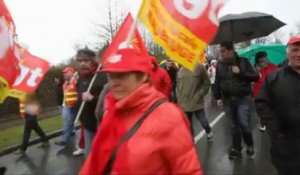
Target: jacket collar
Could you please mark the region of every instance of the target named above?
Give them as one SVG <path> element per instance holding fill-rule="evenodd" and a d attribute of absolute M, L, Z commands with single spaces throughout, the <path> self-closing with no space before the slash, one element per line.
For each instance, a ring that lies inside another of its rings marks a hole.
<path fill-rule="evenodd" d="M 300 76 L 300 74 L 293 69 L 289 64 L 288 66 L 282 67 L 289 72 L 298 76 Z"/>
<path fill-rule="evenodd" d="M 114 106 L 117 111 L 124 111 L 129 112 L 133 110 L 142 109 L 140 108 L 145 108 L 150 105 L 152 104 L 149 104 L 155 100 L 161 99 L 166 97 L 161 93 L 156 90 L 153 86 L 147 83 L 148 84 L 144 84 L 139 87 L 132 93 L 126 97 L 119 101 L 117 101 L 114 97 L 112 93 L 110 93 L 108 99 L 109 99 L 108 106 L 108 107 L 112 107 Z"/>

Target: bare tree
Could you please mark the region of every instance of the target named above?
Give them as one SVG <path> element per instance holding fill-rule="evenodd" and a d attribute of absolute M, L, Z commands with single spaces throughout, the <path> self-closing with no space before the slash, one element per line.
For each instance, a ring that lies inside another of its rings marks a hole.
<path fill-rule="evenodd" d="M 116 0 L 109 0 L 108 3 L 107 8 L 104 15 L 102 14 L 100 15 L 103 15 L 105 19 L 106 20 L 102 23 L 101 24 L 95 23 L 94 24 L 96 27 L 97 32 L 96 33 L 97 38 L 99 38 L 99 42 L 97 43 L 96 44 L 97 48 L 101 48 L 105 46 L 106 44 L 112 40 L 119 27 L 124 19 L 125 15 L 125 10 L 121 7 L 118 5 L 118 1 Z"/>
<path fill-rule="evenodd" d="M 280 30 L 278 30 L 274 32 L 273 35 L 275 39 L 275 43 L 279 44 L 282 43 L 283 43 L 282 38 L 284 37 L 284 33 Z"/>
<path fill-rule="evenodd" d="M 82 44 L 78 43 L 79 42 L 74 42 L 72 46 L 72 48 L 76 51 L 77 51 L 82 48 Z"/>
<path fill-rule="evenodd" d="M 215 59 L 219 59 L 220 57 L 220 45 L 210 45 L 212 46 L 208 46 L 207 51 L 208 58 L 209 57 L 211 57 L 206 59 L 210 60 Z"/>

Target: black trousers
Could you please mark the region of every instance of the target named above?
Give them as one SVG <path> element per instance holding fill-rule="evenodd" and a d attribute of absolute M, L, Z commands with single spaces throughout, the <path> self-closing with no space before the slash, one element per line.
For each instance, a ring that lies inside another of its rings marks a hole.
<path fill-rule="evenodd" d="M 0 175 L 4 175 L 4 174 L 6 170 L 6 168 L 4 167 L 0 167 Z"/>
<path fill-rule="evenodd" d="M 274 166 L 275 166 L 277 170 L 279 175 L 300 175 L 300 138 L 298 138 L 290 136 L 286 136 L 282 138 L 271 138 L 271 148 L 272 162 Z"/>
<path fill-rule="evenodd" d="M 40 136 L 43 142 L 47 142 L 48 140 L 44 132 L 41 127 L 40 127 L 36 118 L 36 116 L 26 114 L 25 119 L 25 124 L 24 128 L 23 141 L 21 146 L 21 150 L 26 151 L 26 150 L 28 146 L 31 133 L 32 129 Z"/>

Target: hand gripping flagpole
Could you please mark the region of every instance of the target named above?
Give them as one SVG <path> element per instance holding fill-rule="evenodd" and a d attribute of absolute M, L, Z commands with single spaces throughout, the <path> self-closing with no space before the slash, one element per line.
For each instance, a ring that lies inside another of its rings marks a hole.
<path fill-rule="evenodd" d="M 131 27 L 130 31 L 127 38 L 125 42 L 128 49 L 130 47 L 131 41 L 132 38 L 135 32 L 135 31 L 137 24 L 137 17 L 136 19 Z M 86 103 L 84 100 L 81 104 L 75 120 L 74 123 L 76 125 L 78 124 L 79 120 L 80 117 L 83 109 Z M 87 92 L 91 92 L 90 91 L 95 81 L 97 74 L 98 73 L 95 73 L 92 79 L 92 81 L 91 81 L 87 90 Z M 139 15 L 143 2 L 142 2 L 139 8 L 137 16 Z M 101 68 L 101 64 L 99 64 L 97 68 L 96 72 L 100 70 Z"/>
<path fill-rule="evenodd" d="M 97 76 L 97 72 L 101 69 L 102 64 L 99 64 L 95 73 L 92 79 L 86 92 L 90 92 L 91 89 L 94 83 Z M 79 119 L 81 115 L 83 109 L 86 103 L 86 101 L 82 101 L 82 102 L 81 104 L 75 120 L 74 123 L 74 125 L 77 125 L 79 121 Z"/>

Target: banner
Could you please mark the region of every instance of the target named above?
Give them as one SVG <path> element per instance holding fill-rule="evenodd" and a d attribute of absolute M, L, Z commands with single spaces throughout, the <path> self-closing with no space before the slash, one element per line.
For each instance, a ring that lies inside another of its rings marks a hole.
<path fill-rule="evenodd" d="M 217 15 L 225 0 L 144 0 L 138 15 L 142 23 L 146 26 L 153 36 L 155 42 L 164 48 L 168 56 L 188 69 L 193 70 L 196 63 L 199 62 L 199 57 L 201 63 L 205 63 L 206 61 L 203 55 L 204 50 L 207 45 L 213 38 L 217 32 L 218 22 Z"/>
<path fill-rule="evenodd" d="M 47 61 L 33 55 L 28 52 L 27 50 L 20 48 L 21 55 L 20 68 L 20 73 L 13 85 L 10 91 L 9 96 L 17 98 L 20 98 L 24 93 L 25 92 L 33 92 L 37 89 L 45 74 L 46 74 L 50 67 L 49 63 Z"/>
<path fill-rule="evenodd" d="M 129 13 L 124 20 L 122 24 L 117 32 L 114 37 L 111 43 L 106 50 L 104 55 L 101 60 L 101 63 L 105 63 L 106 58 L 110 56 L 111 55 L 115 54 L 118 49 L 127 48 L 127 47 L 132 48 L 134 48 L 138 52 L 143 53 L 147 53 L 147 50 L 144 44 L 141 36 L 139 32 L 135 27 L 134 21 L 130 13 Z M 132 29 L 134 29 L 133 34 L 133 36 L 129 36 Z M 129 40 L 129 44 L 128 42 L 128 39 L 129 37 L 133 37 Z"/>
<path fill-rule="evenodd" d="M 19 61 L 20 57 L 17 46 L 16 45 L 14 40 L 15 32 L 15 28 L 13 20 L 6 6 L 3 1 L 4 0 L 0 0 L 0 103 L 2 103 L 5 98 L 8 94 L 11 87 L 19 74 L 20 71 L 19 66 Z"/>

